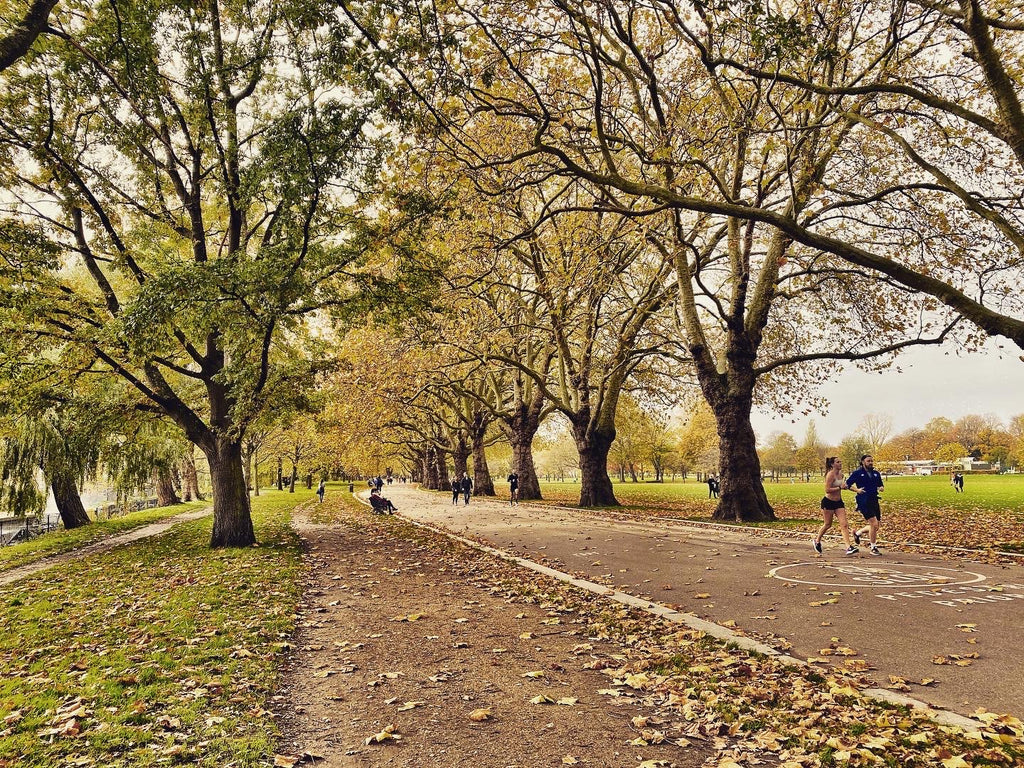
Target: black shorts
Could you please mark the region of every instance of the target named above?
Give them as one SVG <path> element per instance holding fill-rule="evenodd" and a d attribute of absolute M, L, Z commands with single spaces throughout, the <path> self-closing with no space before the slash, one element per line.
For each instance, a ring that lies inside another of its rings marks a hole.
<path fill-rule="evenodd" d="M 866 520 L 874 517 L 880 521 L 881 517 L 879 502 L 878 498 L 871 498 L 867 499 L 862 499 L 858 500 L 858 509 Z"/>
<path fill-rule="evenodd" d="M 826 510 L 833 511 L 838 509 L 845 508 L 845 503 L 841 500 L 832 500 L 827 497 L 823 497 L 821 501 L 821 509 Z"/>

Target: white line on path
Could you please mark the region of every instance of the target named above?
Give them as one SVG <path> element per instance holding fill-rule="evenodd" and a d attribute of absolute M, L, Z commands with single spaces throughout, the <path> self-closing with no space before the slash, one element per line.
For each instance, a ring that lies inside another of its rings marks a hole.
<path fill-rule="evenodd" d="M 484 545 L 441 528 L 401 515 L 397 515 L 408 522 L 499 558 L 628 606 L 639 609 L 673 622 L 679 623 L 746 650 L 773 657 L 787 664 L 811 668 L 805 660 L 785 654 L 772 647 L 736 633 L 728 628 L 687 613 L 679 612 L 667 606 L 640 598 L 563 572 L 490 546 Z M 859 691 L 865 696 L 883 702 L 909 707 L 922 713 L 940 725 L 952 726 L 970 730 L 977 730 L 981 722 L 954 712 L 936 709 L 923 701 L 882 688 L 867 688 Z M 357 499 L 368 506 L 368 502 L 356 495 Z M 736 526 L 722 526 L 734 530 Z M 577 511 L 567 507 L 561 509 Z"/>

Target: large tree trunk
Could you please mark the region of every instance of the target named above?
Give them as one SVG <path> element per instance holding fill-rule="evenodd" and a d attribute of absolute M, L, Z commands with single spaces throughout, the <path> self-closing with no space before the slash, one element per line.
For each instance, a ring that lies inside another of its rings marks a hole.
<path fill-rule="evenodd" d="M 457 441 L 455 449 L 452 454 L 454 477 L 459 480 L 465 475 L 468 475 L 468 458 L 470 454 L 470 449 L 461 433 Z"/>
<path fill-rule="evenodd" d="M 58 474 L 51 477 L 51 488 L 57 508 L 65 528 L 70 530 L 91 523 L 80 497 L 77 485 L 74 478 L 63 474 Z"/>
<path fill-rule="evenodd" d="M 519 403 L 512 418 L 506 420 L 508 438 L 512 449 L 512 467 L 519 477 L 519 500 L 541 500 L 542 497 L 532 451 L 532 444 L 540 423 L 540 416 L 543 400 L 538 396 L 530 403 Z"/>
<path fill-rule="evenodd" d="M 182 503 L 176 492 L 174 487 L 172 475 L 168 467 L 159 467 L 154 469 L 153 474 L 153 478 L 157 496 L 158 506 L 164 507 Z"/>
<path fill-rule="evenodd" d="M 248 492 L 244 478 L 240 443 L 221 438 L 211 438 L 210 444 L 204 448 L 209 465 L 213 490 L 214 518 L 211 547 L 239 547 L 250 546 L 256 542 L 252 520 Z"/>
<path fill-rule="evenodd" d="M 734 395 L 722 399 L 713 406 L 719 438 L 720 461 L 719 465 L 721 486 L 719 502 L 712 519 L 750 522 L 775 520 L 776 516 L 766 496 L 761 477 L 761 468 L 756 449 L 756 439 L 750 420 L 751 396 Z"/>
<path fill-rule="evenodd" d="M 487 427 L 487 423 L 480 412 L 475 415 L 473 425 L 471 429 L 471 435 L 474 475 L 474 486 L 473 495 L 478 496 L 496 496 L 493 482 L 486 459 L 484 443 Z"/>
<path fill-rule="evenodd" d="M 438 464 L 436 460 L 436 448 L 430 446 L 424 451 L 423 460 L 423 469 L 425 486 L 429 490 L 439 490 L 441 487 L 438 472 Z"/>
<path fill-rule="evenodd" d="M 437 486 L 437 490 L 448 491 L 452 490 L 445 456 L 445 452 L 440 449 L 435 448 L 434 455 L 434 462 L 436 466 Z"/>
<path fill-rule="evenodd" d="M 579 455 L 581 473 L 580 506 L 589 507 L 620 506 L 614 495 L 611 481 L 607 470 L 608 456 L 615 437 L 615 428 L 595 428 L 589 424 L 589 419 L 584 413 L 578 422 L 573 422 L 573 435 Z"/>
<path fill-rule="evenodd" d="M 198 476 L 194 457 L 191 446 L 182 461 L 182 469 L 186 498 L 190 497 L 198 501 L 204 500 L 198 485 Z"/>

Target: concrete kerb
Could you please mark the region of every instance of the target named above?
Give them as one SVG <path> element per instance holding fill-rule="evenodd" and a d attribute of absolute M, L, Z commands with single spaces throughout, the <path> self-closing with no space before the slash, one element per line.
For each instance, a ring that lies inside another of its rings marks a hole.
<path fill-rule="evenodd" d="M 572 575 L 461 536 L 445 529 L 415 520 L 404 515 L 397 515 L 407 522 L 503 560 L 572 585 L 591 593 L 685 626 L 742 649 L 775 658 L 786 664 L 808 668 L 813 668 L 805 660 L 783 653 L 772 647 L 737 633 L 729 628 L 700 618 L 694 615 L 677 611 L 667 606 L 637 597 Z M 975 731 L 983 724 L 979 721 L 955 712 L 936 709 L 926 702 L 885 689 L 867 688 L 860 691 L 862 695 L 881 702 L 903 706 L 916 710 L 941 725 L 961 728 L 970 731 Z M 369 507 L 368 502 L 356 495 L 357 499 Z M 574 511 L 571 507 L 562 509 Z"/>

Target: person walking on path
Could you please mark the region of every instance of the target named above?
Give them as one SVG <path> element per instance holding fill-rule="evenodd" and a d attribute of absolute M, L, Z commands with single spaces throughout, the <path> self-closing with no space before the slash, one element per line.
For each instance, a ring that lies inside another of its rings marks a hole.
<path fill-rule="evenodd" d="M 507 479 L 510 487 L 510 506 L 518 504 L 519 475 L 514 471 L 509 474 Z"/>
<path fill-rule="evenodd" d="M 319 502 L 322 503 L 324 498 L 325 492 L 325 479 L 321 479 L 316 493 L 319 499 Z"/>
<path fill-rule="evenodd" d="M 461 480 L 457 475 L 451 482 L 451 489 L 453 494 L 452 499 L 452 504 L 457 507 L 461 492 Z"/>
<path fill-rule="evenodd" d="M 464 501 L 464 505 L 468 505 L 473 485 L 472 481 L 468 474 L 464 474 L 461 485 Z"/>
<path fill-rule="evenodd" d="M 877 546 L 877 535 L 880 524 L 881 514 L 879 503 L 879 493 L 885 489 L 881 474 L 875 470 L 873 456 L 866 454 L 861 457 L 859 468 L 850 475 L 845 484 L 849 488 L 856 491 L 857 495 L 856 500 L 857 509 L 861 512 L 867 524 L 853 533 L 854 543 L 859 545 L 861 536 L 867 533 L 869 537 L 869 550 L 872 555 L 882 555 Z"/>
<path fill-rule="evenodd" d="M 823 525 L 818 531 L 813 542 L 813 547 L 817 553 L 822 554 L 822 539 L 833 523 L 833 518 L 838 518 L 842 534 L 847 547 L 845 554 L 850 555 L 857 553 L 860 549 L 852 542 L 844 503 L 842 499 L 841 491 L 850 487 L 842 479 L 842 461 L 837 457 L 828 457 L 826 461 L 825 494 L 821 501 L 821 508 L 823 516 Z"/>

